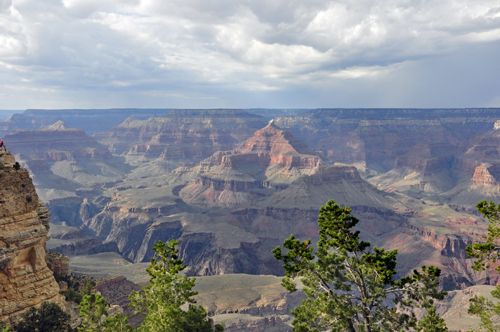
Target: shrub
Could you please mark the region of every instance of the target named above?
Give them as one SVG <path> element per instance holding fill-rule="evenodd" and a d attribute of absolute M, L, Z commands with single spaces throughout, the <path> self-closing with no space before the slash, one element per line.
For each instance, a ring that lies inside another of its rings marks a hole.
<path fill-rule="evenodd" d="M 16 328 L 16 332 L 75 332 L 77 331 L 70 326 L 70 315 L 66 313 L 55 303 L 43 302 L 40 309 L 33 307 L 28 310 L 23 317 L 23 319 Z"/>
<path fill-rule="evenodd" d="M 61 291 L 61 295 L 62 293 L 65 297 L 66 301 L 70 301 L 80 304 L 83 298 L 83 295 L 79 292 L 75 291 L 71 286 L 71 288 L 67 288 L 69 289 L 65 291 Z"/>
<path fill-rule="evenodd" d="M 10 326 L 11 325 L 7 323 L 6 325 L 5 325 L 1 323 L 0 324 L 0 332 L 11 332 L 12 330 Z"/>

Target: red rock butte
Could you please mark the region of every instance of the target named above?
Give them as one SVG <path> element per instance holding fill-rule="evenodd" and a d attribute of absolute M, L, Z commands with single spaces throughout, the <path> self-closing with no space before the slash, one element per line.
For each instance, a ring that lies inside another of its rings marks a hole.
<path fill-rule="evenodd" d="M 231 168 L 244 164 L 255 163 L 266 167 L 278 164 L 283 166 L 294 167 L 310 167 L 314 168 L 320 166 L 323 162 L 321 158 L 314 152 L 307 147 L 307 145 L 295 138 L 291 132 L 281 129 L 271 120 L 267 126 L 255 132 L 253 136 L 245 141 L 240 147 L 233 151 L 218 152 L 208 159 L 212 165 L 218 164 L 222 167 L 227 167 Z"/>
<path fill-rule="evenodd" d="M 243 143 L 241 147 L 237 149 L 237 153 L 262 152 L 267 152 L 271 154 L 293 155 L 304 154 L 313 154 L 315 153 L 308 149 L 307 145 L 294 137 L 291 132 L 281 129 L 271 120 L 267 126 L 255 132 L 253 136 Z"/>

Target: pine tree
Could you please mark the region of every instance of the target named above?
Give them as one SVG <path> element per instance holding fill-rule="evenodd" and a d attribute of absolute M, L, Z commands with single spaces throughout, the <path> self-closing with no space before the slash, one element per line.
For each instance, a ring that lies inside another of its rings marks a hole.
<path fill-rule="evenodd" d="M 0 332 L 11 332 L 12 330 L 9 323 L 4 324 L 0 322 Z"/>
<path fill-rule="evenodd" d="M 132 332 L 136 330 L 129 325 L 129 315 L 124 316 L 120 313 L 113 317 L 109 317 L 106 309 L 107 304 L 104 298 L 99 294 L 90 294 L 84 296 L 83 301 L 79 304 L 80 316 L 83 319 L 82 326 L 79 328 L 80 332 Z"/>
<path fill-rule="evenodd" d="M 298 289 L 295 280 L 299 278 L 307 298 L 291 312 L 295 318 L 292 323 L 294 332 L 309 332 L 328 331 L 337 332 L 346 331 L 350 332 L 395 331 L 418 327 L 416 316 L 405 312 L 419 305 L 430 308 L 420 327 L 422 331 L 447 331 L 446 326 L 441 329 L 427 329 L 429 324 L 437 320 L 443 326 L 444 321 L 440 320 L 432 307 L 430 299 L 443 299 L 447 292 L 438 290 L 440 269 L 432 266 L 428 267 L 422 266 L 421 271 L 414 270 L 412 275 L 395 282 L 397 250 L 389 251 L 376 247 L 369 251 L 370 244 L 360 240 L 359 231 L 353 231 L 359 220 L 352 215 L 349 207 L 341 207 L 331 199 L 320 211 L 318 219 L 320 238 L 315 251 L 311 244 L 311 240 L 302 241 L 291 235 L 289 239 L 285 240 L 283 246 L 288 250 L 285 255 L 280 246 L 273 250 L 276 259 L 283 261 L 286 275 L 281 284 L 291 293 Z"/>
<path fill-rule="evenodd" d="M 467 246 L 466 251 L 468 258 L 476 258 L 473 267 L 476 271 L 486 270 L 492 268 L 491 263 L 496 263 L 500 254 L 500 206 L 491 201 L 488 203 L 484 200 L 479 202 L 476 206 L 483 217 L 488 220 L 488 236 L 485 236 L 486 242 L 482 243 L 477 243 Z M 494 302 L 481 296 L 476 296 L 470 300 L 469 313 L 480 317 L 481 321 L 479 330 L 471 329 L 468 331 L 488 331 L 486 332 L 500 331 L 500 326 L 498 322 L 500 319 L 500 302 Z M 495 299 L 500 299 L 500 285 L 497 285 L 495 290 L 490 293 Z M 494 269 L 500 273 L 500 265 Z"/>
<path fill-rule="evenodd" d="M 136 292 L 129 297 L 137 313 L 144 314 L 144 322 L 139 326 L 142 332 L 161 332 L 165 331 L 178 332 L 213 332 L 211 319 L 207 317 L 207 311 L 202 307 L 195 306 L 193 297 L 198 293 L 192 290 L 197 279 L 179 275 L 181 271 L 185 269 L 183 262 L 178 256 L 178 250 L 174 247 L 180 242 L 173 240 L 167 243 L 160 241 L 153 247 L 155 254 L 147 271 L 150 276 L 150 284 L 144 287 L 142 293 Z M 216 331 L 224 331 L 223 325 L 216 324 Z M 187 312 L 181 308 L 184 304 L 189 304 Z"/>
<path fill-rule="evenodd" d="M 40 308 L 32 307 L 25 313 L 21 322 L 17 325 L 15 330 L 18 332 L 77 332 L 70 325 L 70 315 L 66 313 L 55 303 L 43 302 Z"/>
<path fill-rule="evenodd" d="M 135 292 L 129 296 L 136 313 L 144 315 L 144 321 L 139 326 L 137 331 L 146 332 L 214 332 L 220 332 L 224 331 L 223 325 L 219 324 L 212 325 L 212 321 L 203 307 L 196 306 L 193 297 L 198 293 L 192 290 L 197 279 L 179 275 L 181 271 L 185 269 L 183 262 L 178 256 L 178 250 L 174 247 L 180 242 L 173 240 L 167 243 L 160 241 L 153 247 L 155 254 L 147 271 L 150 276 L 150 285 L 143 287 L 142 292 Z M 129 315 L 125 316 L 119 314 L 114 317 L 108 317 L 105 299 L 98 294 L 85 296 L 79 307 L 81 316 L 84 320 L 80 332 L 132 332 L 137 330 L 129 325 Z M 189 305 L 187 311 L 182 308 L 185 304 Z"/>

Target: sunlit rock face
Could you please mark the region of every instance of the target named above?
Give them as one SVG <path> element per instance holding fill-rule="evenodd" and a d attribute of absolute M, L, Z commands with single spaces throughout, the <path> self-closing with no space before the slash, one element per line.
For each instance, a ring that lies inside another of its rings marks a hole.
<path fill-rule="evenodd" d="M 0 151 L 0 321 L 9 322 L 17 322 L 20 318 L 30 307 L 37 306 L 46 301 L 57 303 L 63 305 L 64 301 L 62 295 L 59 294 L 59 287 L 46 263 L 45 243 L 47 239 L 49 226 L 48 211 L 38 197 L 27 170 L 22 168 L 17 170 L 11 166 L 16 161 L 10 152 Z"/>
<path fill-rule="evenodd" d="M 500 197 L 497 169 L 499 141 L 491 131 L 499 113 L 483 111 L 461 110 L 456 112 L 429 110 L 360 110 L 355 117 L 339 111 L 318 110 L 298 116 L 282 117 L 269 124 L 261 118 L 234 109 L 207 111 L 175 111 L 169 116 L 139 120 L 131 118 L 106 133 L 94 136 L 100 145 L 87 136 L 78 136 L 85 144 L 75 142 L 73 151 L 61 141 L 64 153 L 46 152 L 46 159 L 18 160 L 35 175 L 35 182 L 57 184 L 66 192 L 54 191 L 47 205 L 52 211 L 52 221 L 75 229 L 52 229 L 57 247 L 46 244 L 49 250 L 61 251 L 69 255 L 114 250 L 133 262 L 146 262 L 151 258 L 153 244 L 159 240 L 179 239 L 180 254 L 192 275 L 210 275 L 232 273 L 283 274 L 281 267 L 270 251 L 293 233 L 299 238 L 316 240 L 318 208 L 330 199 L 353 208 L 353 214 L 361 220 L 358 226 L 364 239 L 379 247 L 399 250 L 398 277 L 424 264 L 443 268 L 443 285 L 449 289 L 480 283 L 494 283 L 499 277 L 491 273 L 477 273 L 470 268 L 471 262 L 464 257 L 464 248 L 473 241 L 480 240 L 485 231 L 484 222 L 470 210 L 480 199 Z M 112 155 L 105 151 L 108 146 L 114 158 L 134 164 L 124 177 L 87 186 L 81 173 L 96 169 L 79 163 L 107 162 Z M 58 124 L 49 132 L 56 136 L 68 129 Z M 66 167 L 69 154 L 76 163 L 71 174 Z M 32 136 L 21 143 L 29 150 Z M 96 149 L 94 154 L 88 154 L 86 146 Z M 71 130 L 74 138 L 79 132 Z"/>
<path fill-rule="evenodd" d="M 298 140 L 289 132 L 278 128 L 272 120 L 267 126 L 257 131 L 237 149 L 231 151 L 217 152 L 194 167 L 184 170 L 196 176 L 192 183 L 180 191 L 181 198 L 187 203 L 199 206 L 219 206 L 232 207 L 241 205 L 248 206 L 276 190 L 283 190 L 294 181 L 303 176 L 315 174 L 324 163 L 321 157 L 316 153 L 308 149 L 306 145 Z"/>

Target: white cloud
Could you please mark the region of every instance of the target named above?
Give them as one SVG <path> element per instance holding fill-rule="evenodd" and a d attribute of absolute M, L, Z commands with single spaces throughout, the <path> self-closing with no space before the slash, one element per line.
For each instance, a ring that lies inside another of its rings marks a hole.
<path fill-rule="evenodd" d="M 103 1 L 91 0 L 0 0 L 0 86 L 10 91 L 19 86 L 21 92 L 28 85 L 36 91 L 49 93 L 68 102 L 75 98 L 75 106 L 89 95 L 136 95 L 138 103 L 151 102 L 139 96 L 169 97 L 165 101 L 190 99 L 181 96 L 197 96 L 195 100 L 231 100 L 235 92 L 285 94 L 300 85 L 339 87 L 345 80 L 364 82 L 358 86 L 404 74 L 401 64 L 452 55 L 476 46 L 500 42 L 500 0 L 461 0 L 429 1 L 395 0 L 380 1 L 368 0 L 353 1 L 299 0 L 118 0 Z M 17 99 L 11 105 L 25 105 Z M 3 102 L 10 102 L 3 95 Z M 30 104 L 25 107 L 38 107 Z"/>

